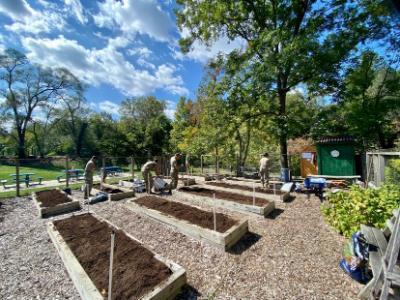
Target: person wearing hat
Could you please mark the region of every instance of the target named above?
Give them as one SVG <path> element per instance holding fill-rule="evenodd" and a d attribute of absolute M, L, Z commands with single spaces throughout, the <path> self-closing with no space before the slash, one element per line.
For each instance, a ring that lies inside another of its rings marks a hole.
<path fill-rule="evenodd" d="M 84 199 L 88 199 L 89 196 L 92 189 L 93 183 L 93 175 L 96 168 L 96 163 L 95 165 L 96 158 L 94 155 L 87 163 L 84 172 L 84 182 L 85 180 L 84 189 Z"/>
<path fill-rule="evenodd" d="M 264 188 L 266 183 L 268 187 L 269 177 L 269 154 L 265 152 L 260 160 L 260 167 L 259 171 L 262 185 Z"/>
<path fill-rule="evenodd" d="M 178 162 L 181 157 L 181 155 L 180 153 L 176 153 L 175 155 L 171 157 L 170 162 L 170 174 L 171 178 L 170 187 L 169 193 L 172 194 L 172 189 L 176 189 L 178 184 L 179 172 L 179 164 Z"/>
<path fill-rule="evenodd" d="M 158 160 L 150 161 L 152 160 L 150 160 L 143 165 L 141 169 L 142 175 L 145 182 L 146 192 L 150 194 L 153 186 L 153 181 L 151 171 L 153 171 L 157 174 L 155 175 L 159 175 L 158 168 Z"/>

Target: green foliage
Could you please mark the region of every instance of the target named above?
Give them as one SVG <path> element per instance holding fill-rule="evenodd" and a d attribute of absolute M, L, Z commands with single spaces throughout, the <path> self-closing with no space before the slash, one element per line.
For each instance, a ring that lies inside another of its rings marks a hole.
<path fill-rule="evenodd" d="M 400 203 L 400 185 L 385 185 L 378 189 L 363 189 L 358 186 L 352 185 L 349 191 L 341 191 L 329 195 L 328 200 L 321 208 L 324 215 L 328 223 L 336 229 L 340 233 L 347 237 L 356 231 L 360 229 L 360 225 L 363 224 L 380 228 L 383 228 L 387 219 L 391 216 L 393 210 L 399 207 Z"/>
<path fill-rule="evenodd" d="M 386 183 L 400 185 L 400 159 L 393 159 L 389 161 L 387 166 L 385 168 L 385 181 Z"/>

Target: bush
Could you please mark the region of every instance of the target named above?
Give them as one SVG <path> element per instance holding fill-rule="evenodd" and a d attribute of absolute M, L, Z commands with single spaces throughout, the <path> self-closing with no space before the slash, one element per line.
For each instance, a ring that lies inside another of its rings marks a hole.
<path fill-rule="evenodd" d="M 400 186 L 387 184 L 378 189 L 364 189 L 355 185 L 350 187 L 350 191 L 342 191 L 328 196 L 328 201 L 320 207 L 328 223 L 345 236 L 348 237 L 353 233 L 360 229 L 360 225 L 363 224 L 380 228 L 383 228 L 387 219 L 391 217 L 392 211 L 400 206 Z"/>
<path fill-rule="evenodd" d="M 385 168 L 385 182 L 391 184 L 400 184 L 400 159 L 394 160 L 396 159 L 393 159 L 389 161 L 387 166 Z"/>

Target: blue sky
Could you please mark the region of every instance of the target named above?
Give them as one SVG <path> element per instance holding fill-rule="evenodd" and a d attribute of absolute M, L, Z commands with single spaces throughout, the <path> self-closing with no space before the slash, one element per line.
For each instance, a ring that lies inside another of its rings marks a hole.
<path fill-rule="evenodd" d="M 244 43 L 238 40 L 230 43 L 223 37 L 210 48 L 196 42 L 188 54 L 184 55 L 179 51 L 178 40 L 186 33 L 178 31 L 173 10 L 176 5 L 172 0 L 103 0 L 99 1 L 87 0 L 0 0 L 0 50 L 10 47 L 18 49 L 25 53 L 31 61 L 53 67 L 66 67 L 85 83 L 88 87 L 86 95 L 88 105 L 94 110 L 111 112 L 118 117 L 118 104 L 127 97 L 153 95 L 168 102 L 167 115 L 172 117 L 176 102 L 181 95 L 193 98 L 202 76 L 203 67 L 207 60 L 219 52 L 227 53 L 234 48 L 244 47 Z"/>

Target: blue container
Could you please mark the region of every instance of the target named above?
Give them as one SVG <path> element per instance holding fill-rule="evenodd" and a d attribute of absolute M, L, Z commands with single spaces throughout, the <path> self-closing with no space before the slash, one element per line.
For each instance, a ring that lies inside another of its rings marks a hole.
<path fill-rule="evenodd" d="M 281 168 L 281 180 L 284 182 L 290 182 L 290 172 L 289 168 Z"/>

